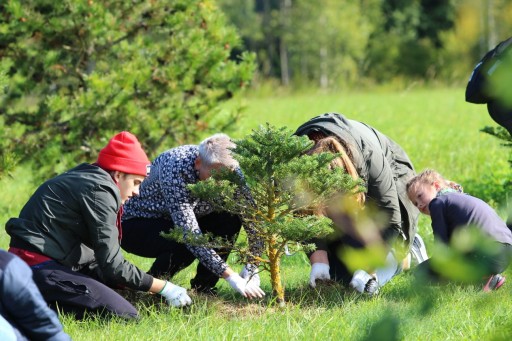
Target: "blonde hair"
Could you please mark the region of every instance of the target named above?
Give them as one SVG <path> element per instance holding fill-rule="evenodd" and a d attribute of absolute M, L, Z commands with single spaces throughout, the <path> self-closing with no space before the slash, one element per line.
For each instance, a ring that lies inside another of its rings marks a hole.
<path fill-rule="evenodd" d="M 237 161 L 232 157 L 231 150 L 235 148 L 236 146 L 234 142 L 232 142 L 228 135 L 220 133 L 211 136 L 202 141 L 199 146 L 199 156 L 202 161 L 205 165 L 209 166 L 219 164 L 228 168 L 233 169 L 237 168 L 239 165 Z"/>
<path fill-rule="evenodd" d="M 451 188 L 457 191 L 461 192 L 463 191 L 462 186 L 452 181 L 446 179 L 438 172 L 431 169 L 427 169 L 422 172 L 409 180 L 406 186 L 406 191 L 408 195 L 413 191 L 415 191 L 420 184 L 434 185 L 434 183 L 438 183 L 440 187 L 439 189 L 442 190 L 447 188 Z"/>
<path fill-rule="evenodd" d="M 320 139 L 316 141 L 315 145 L 306 153 L 309 155 L 319 153 L 331 153 L 338 154 L 340 156 L 331 161 L 329 168 L 332 169 L 341 167 L 355 180 L 359 180 L 359 175 L 350 156 L 352 155 L 350 148 L 346 145 L 342 144 L 339 140 L 333 137 L 326 137 Z M 354 196 L 359 205 L 363 207 L 365 200 L 365 194 L 362 192 L 357 192 Z"/>

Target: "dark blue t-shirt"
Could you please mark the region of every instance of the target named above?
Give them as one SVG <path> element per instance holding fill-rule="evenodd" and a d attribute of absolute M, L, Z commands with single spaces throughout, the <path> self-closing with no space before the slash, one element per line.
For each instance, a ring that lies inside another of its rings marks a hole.
<path fill-rule="evenodd" d="M 480 229 L 485 234 L 496 241 L 512 245 L 512 232 L 507 226 L 503 219 L 495 212 L 495 210 L 482 200 L 466 194 L 454 192 L 450 192 L 441 195 L 432 200 L 429 205 L 430 215 L 431 215 L 434 238 L 438 241 L 449 243 L 454 230 L 461 227 L 474 226 Z"/>

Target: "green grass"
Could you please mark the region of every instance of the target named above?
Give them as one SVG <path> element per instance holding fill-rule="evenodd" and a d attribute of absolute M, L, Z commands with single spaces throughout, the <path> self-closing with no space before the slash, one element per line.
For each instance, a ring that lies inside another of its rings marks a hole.
<path fill-rule="evenodd" d="M 419 286 L 409 273 L 401 274 L 386 286 L 376 298 L 361 297 L 336 285 L 326 286 L 314 291 L 308 288 L 309 264 L 303 253 L 283 259 L 283 274 L 288 302 L 285 309 L 275 308 L 269 294 L 264 300 L 253 302 L 238 298 L 223 280 L 219 282 L 219 298 L 192 294 L 193 306 L 185 310 L 169 308 L 150 295 L 140 293 L 136 295 L 142 318 L 137 324 L 116 320 L 97 320 L 75 321 L 67 316 L 61 316 L 66 331 L 76 340 L 228 340 L 235 339 L 258 340 L 325 340 L 329 339 L 352 340 L 507 340 L 512 336 L 512 284 L 508 283 L 499 291 L 488 294 L 482 293 L 479 286 L 460 286 L 453 284 L 429 287 Z M 465 103 L 463 89 L 415 89 L 404 92 L 340 93 L 333 94 L 313 93 L 288 95 L 276 93 L 275 97 L 249 96 L 241 100 L 247 107 L 246 114 L 233 137 L 242 137 L 259 124 L 267 122 L 277 126 L 286 125 L 292 130 L 309 118 L 328 111 L 336 111 L 372 125 L 399 143 L 407 151 L 418 171 L 428 167 L 435 168 L 448 178 L 463 184 L 467 192 L 482 197 L 497 207 L 506 194 L 510 173 L 508 150 L 501 147 L 499 141 L 478 131 L 485 125 L 495 125 L 486 112 L 485 107 Z M 34 188 L 30 183 L 30 172 L 21 168 L 0 183 L 5 193 L 0 204 L 0 222 L 3 226 L 8 218 L 16 215 Z M 195 270 L 193 266 L 178 274 L 172 281 L 187 288 Z M 420 230 L 429 245 L 432 240 L 428 219 L 421 217 Z M 126 254 L 128 259 L 143 269 L 148 269 L 152 260 Z M 271 290 L 268 274 L 262 274 L 262 287 L 268 294 Z M 0 246 L 7 247 L 9 238 L 1 231 Z M 512 278 L 510 270 L 506 273 Z"/>

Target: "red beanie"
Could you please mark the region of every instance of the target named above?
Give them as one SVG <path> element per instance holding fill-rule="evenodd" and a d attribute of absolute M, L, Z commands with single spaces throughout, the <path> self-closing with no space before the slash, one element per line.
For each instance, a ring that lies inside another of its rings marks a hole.
<path fill-rule="evenodd" d="M 134 135 L 128 132 L 124 131 L 114 136 L 104 148 L 99 153 L 97 163 L 101 168 L 112 171 L 118 171 L 129 174 L 135 174 L 145 176 L 147 177 L 149 168 L 150 162 L 140 143 Z"/>

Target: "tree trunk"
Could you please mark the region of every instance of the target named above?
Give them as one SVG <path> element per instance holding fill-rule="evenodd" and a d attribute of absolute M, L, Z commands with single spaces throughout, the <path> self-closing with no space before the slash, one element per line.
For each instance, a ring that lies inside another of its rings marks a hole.
<path fill-rule="evenodd" d="M 281 253 L 279 249 L 275 238 L 268 243 L 268 253 L 270 264 L 270 271 L 273 294 L 276 298 L 276 300 L 280 307 L 285 307 L 285 295 L 284 288 L 282 284 L 280 269 L 280 259 Z"/>
<path fill-rule="evenodd" d="M 327 48 L 323 45 L 320 49 L 319 53 L 320 57 L 320 86 L 323 90 L 328 88 L 329 81 L 328 77 L 327 56 Z"/>
<path fill-rule="evenodd" d="M 270 77 L 274 76 L 274 69 L 275 45 L 274 47 L 275 36 L 272 32 L 271 27 L 271 7 L 270 0 L 263 0 L 263 11 L 262 24 L 264 36 L 264 43 L 266 47 L 267 53 L 266 59 L 263 62 L 263 73 L 266 77 Z"/>
<path fill-rule="evenodd" d="M 488 37 L 488 50 L 492 49 L 493 48 L 497 45 L 498 41 L 497 34 L 497 30 L 495 16 L 495 9 L 494 11 L 495 5 L 494 0 L 488 0 L 487 3 L 487 15 Z"/>
<path fill-rule="evenodd" d="M 282 31 L 280 38 L 279 48 L 280 52 L 281 81 L 284 86 L 288 86 L 290 82 L 288 50 L 286 40 L 286 33 L 290 27 L 290 17 L 289 10 L 291 7 L 291 0 L 281 0 L 280 9 L 280 15 Z"/>
<path fill-rule="evenodd" d="M 287 50 L 286 43 L 283 38 L 284 37 L 281 37 L 280 42 L 280 53 L 281 75 L 281 79 L 282 83 L 285 87 L 289 85 L 290 76 L 289 76 L 288 55 Z"/>

